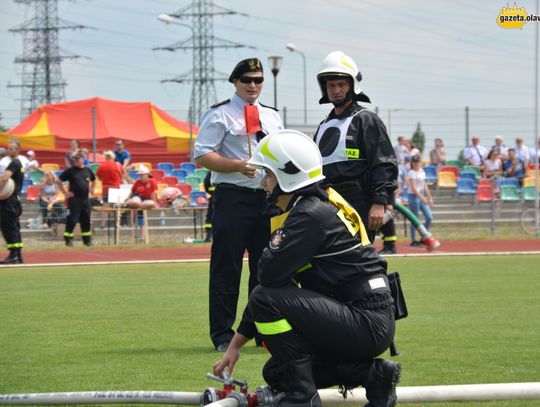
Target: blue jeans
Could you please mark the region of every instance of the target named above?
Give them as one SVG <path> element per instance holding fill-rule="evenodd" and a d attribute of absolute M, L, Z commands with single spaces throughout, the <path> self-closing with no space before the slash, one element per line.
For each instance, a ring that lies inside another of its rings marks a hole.
<path fill-rule="evenodd" d="M 424 204 L 416 194 L 408 194 L 408 203 L 409 209 L 417 218 L 420 210 L 424 214 L 425 220 L 424 227 L 428 230 L 432 222 L 432 214 L 431 209 L 428 204 Z M 410 228 L 410 232 L 411 240 L 415 242 L 416 227 L 411 222 Z"/>

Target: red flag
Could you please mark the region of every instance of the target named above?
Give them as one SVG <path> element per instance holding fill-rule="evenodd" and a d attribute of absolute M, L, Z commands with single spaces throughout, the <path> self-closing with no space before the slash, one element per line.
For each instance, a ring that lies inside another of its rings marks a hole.
<path fill-rule="evenodd" d="M 244 107 L 244 117 L 246 128 L 247 134 L 254 134 L 262 130 L 260 126 L 259 114 L 257 106 L 253 105 L 246 104 Z"/>

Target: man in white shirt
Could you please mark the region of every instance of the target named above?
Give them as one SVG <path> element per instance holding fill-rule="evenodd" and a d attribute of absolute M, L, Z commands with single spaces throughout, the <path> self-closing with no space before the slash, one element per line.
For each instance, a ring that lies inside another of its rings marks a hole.
<path fill-rule="evenodd" d="M 468 165 L 472 165 L 478 167 L 482 172 L 485 166 L 485 160 L 487 156 L 488 152 L 487 148 L 479 144 L 479 136 L 472 136 L 472 145 L 468 146 L 464 151 L 464 157 Z"/>
<path fill-rule="evenodd" d="M 498 134 L 495 138 L 495 143 L 492 147 L 492 149 L 498 150 L 497 151 L 501 160 L 506 160 L 508 157 L 508 149 L 504 143 L 504 141 L 503 136 L 499 135 Z"/>
<path fill-rule="evenodd" d="M 519 136 L 517 136 L 515 142 L 516 140 L 516 144 L 515 148 L 516 152 L 516 157 L 521 160 L 522 160 L 525 166 L 527 167 L 529 163 L 530 159 L 530 155 L 529 148 L 523 144 L 523 137 Z"/>

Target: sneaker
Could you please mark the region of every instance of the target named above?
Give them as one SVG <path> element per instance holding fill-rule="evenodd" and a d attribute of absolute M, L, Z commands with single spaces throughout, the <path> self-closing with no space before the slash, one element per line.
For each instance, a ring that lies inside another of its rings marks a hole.
<path fill-rule="evenodd" d="M 230 343 L 231 342 L 225 342 L 223 343 L 222 343 L 217 346 L 216 345 L 216 350 L 223 353 L 226 352 Z"/>
<path fill-rule="evenodd" d="M 381 359 L 376 359 L 375 362 L 376 377 L 371 384 L 366 386 L 366 397 L 369 401 L 365 407 L 394 407 L 397 402 L 396 387 L 399 381 L 401 370 L 400 364 Z"/>
<path fill-rule="evenodd" d="M 420 241 L 413 241 L 412 243 L 411 241 L 410 247 L 419 248 L 423 248 L 424 246 L 424 244 Z"/>

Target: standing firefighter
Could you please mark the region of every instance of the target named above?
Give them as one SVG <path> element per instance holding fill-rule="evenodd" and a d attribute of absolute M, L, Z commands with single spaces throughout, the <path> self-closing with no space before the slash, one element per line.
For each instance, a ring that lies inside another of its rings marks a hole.
<path fill-rule="evenodd" d="M 382 226 L 385 207 L 393 202 L 393 195 L 397 185 L 398 168 L 395 154 L 384 125 L 376 114 L 359 105 L 357 101 L 370 103 L 370 99 L 363 93 L 359 86 L 361 75 L 355 62 L 341 51 L 334 51 L 323 59 L 317 78 L 322 94 L 319 104 L 332 103 L 334 108 L 325 120 L 321 122 L 314 139 L 322 155 L 323 170 L 328 184 L 342 195 L 359 213 L 366 227 L 370 241 L 373 242 L 376 230 Z"/>
<path fill-rule="evenodd" d="M 370 407 L 390 407 L 396 404 L 395 388 L 400 376 L 400 365 L 375 357 L 390 347 L 395 331 L 393 301 L 386 272 L 386 261 L 379 256 L 370 243 L 358 213 L 334 190 L 320 188 L 323 179 L 321 157 L 314 142 L 302 133 L 290 129 L 269 135 L 259 143 L 250 164 L 264 168 L 266 175 L 261 181 L 270 201 L 283 211 L 282 215 L 272 219 L 275 228 L 261 258 L 258 275 L 259 284 L 252 292 L 241 323 L 224 357 L 213 366 L 214 374 L 222 375 L 225 368 L 231 374 L 240 356 L 240 348 L 259 331 L 272 356 L 263 368 L 263 376 L 275 394 L 273 406 L 317 407 L 322 405 L 316 389 L 338 385 L 348 390 L 361 385 L 365 388 Z"/>
<path fill-rule="evenodd" d="M 82 237 L 84 245 L 88 246 L 92 246 L 91 225 L 91 212 L 89 196 L 93 194 L 94 186 L 95 176 L 91 169 L 84 165 L 84 154 L 80 151 L 73 154 L 74 165 L 68 168 L 61 174 L 56 182 L 59 189 L 64 195 L 68 197 L 68 204 L 69 214 L 67 217 L 64 238 L 66 246 L 73 246 L 73 231 L 77 223 L 80 223 Z M 62 184 L 66 181 L 69 183 L 69 192 L 66 192 Z"/>
<path fill-rule="evenodd" d="M 23 259 L 21 253 L 23 245 L 20 230 L 20 225 L 19 218 L 22 213 L 22 206 L 20 201 L 20 197 L 24 176 L 24 169 L 18 157 L 20 149 L 19 143 L 13 142 L 9 142 L 7 149 L 7 154 L 11 159 L 4 172 L 0 177 L 0 190 L 6 191 L 6 195 L 0 201 L 0 224 L 1 230 L 9 251 L 9 255 L 4 259 L 0 261 L 0 264 L 12 264 L 23 263 Z"/>

